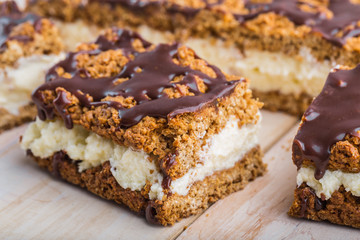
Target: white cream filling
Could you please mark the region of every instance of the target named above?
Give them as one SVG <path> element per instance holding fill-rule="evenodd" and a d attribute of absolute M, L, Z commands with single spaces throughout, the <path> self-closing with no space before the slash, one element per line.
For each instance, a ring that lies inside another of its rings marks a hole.
<path fill-rule="evenodd" d="M 313 57 L 309 49 L 303 47 L 296 57 L 291 57 L 281 53 L 273 53 L 265 51 L 251 50 L 247 50 L 244 57 L 235 63 L 235 69 L 238 69 L 239 73 L 251 80 L 251 87 L 257 90 L 266 92 L 269 91 L 279 91 L 284 94 L 293 94 L 298 95 L 303 92 L 308 94 L 311 96 L 316 96 L 320 93 L 329 72 L 333 65 L 329 61 L 319 62 Z"/>
<path fill-rule="evenodd" d="M 148 160 L 148 155 L 141 151 L 137 151 L 114 143 L 110 140 L 106 139 L 86 130 L 80 126 L 76 126 L 70 130 L 65 127 L 63 122 L 59 120 L 51 122 L 44 122 L 37 119 L 34 123 L 31 123 L 23 136 L 21 144 L 23 149 L 30 149 L 35 156 L 43 158 L 50 157 L 56 152 L 62 150 L 66 151 L 70 158 L 74 160 L 82 160 L 79 164 L 79 172 L 88 168 L 97 166 L 109 159 L 111 166 L 111 172 L 119 184 L 124 188 L 128 188 L 134 191 L 143 189 L 147 181 L 152 185 L 149 195 L 151 199 L 162 199 L 163 195 L 163 189 L 161 185 L 163 179 L 162 175 L 157 169 L 155 163 Z M 237 161 L 241 160 L 246 153 L 258 144 L 257 134 L 259 127 L 259 123 L 246 125 L 239 128 L 237 120 L 233 119 L 228 122 L 223 130 L 209 139 L 207 147 L 203 149 L 202 158 L 204 164 L 199 164 L 184 176 L 172 182 L 170 187 L 173 193 L 177 193 L 181 195 L 186 195 L 194 182 L 202 180 L 207 176 L 211 175 L 216 171 L 222 170 L 233 167 Z"/>
<path fill-rule="evenodd" d="M 239 129 L 237 120 L 230 120 L 222 131 L 209 139 L 205 147 L 202 151 L 202 164 L 198 164 L 195 168 L 190 169 L 184 176 L 172 182 L 171 187 L 172 191 L 183 195 L 187 194 L 192 183 L 202 180 L 207 176 L 211 176 L 214 172 L 228 169 L 234 166 L 237 161 L 241 160 L 246 153 L 257 145 L 258 145 L 258 133 L 260 124 L 253 124 L 240 127 Z"/>
<path fill-rule="evenodd" d="M 59 29 L 59 33 L 63 41 L 64 46 L 67 51 L 75 51 L 77 46 L 81 43 L 92 42 L 96 40 L 99 35 L 103 33 L 103 30 L 102 30 L 94 25 L 90 25 L 81 20 L 78 20 L 70 23 L 57 20 L 53 19 L 52 21 L 53 21 L 58 29 Z"/>
<path fill-rule="evenodd" d="M 293 94 L 298 95 L 304 92 L 312 96 L 319 95 L 330 69 L 336 65 L 327 61 L 319 62 L 312 55 L 309 49 L 303 47 L 299 52 L 297 56 L 291 57 L 281 53 L 253 50 L 245 50 L 243 54 L 234 44 L 226 44 L 223 40 L 208 38 L 210 39 L 190 38 L 183 43 L 196 51 L 198 55 L 221 69 L 226 73 L 243 76 L 251 80 L 251 88 L 256 90 L 265 92 L 272 91 L 278 91 L 284 94 Z M 157 43 L 170 41 L 169 34 L 151 29 L 143 24 L 137 29 L 142 36 L 149 41 Z"/>
<path fill-rule="evenodd" d="M 17 61 L 13 67 L 6 67 L 0 70 L 0 106 L 4 108 L 13 114 L 18 115 L 18 108 L 25 105 L 29 103 L 31 94 L 34 89 L 45 81 L 45 75 L 47 70 L 56 63 L 64 58 L 65 54 L 61 54 L 57 55 L 34 55 L 27 57 L 21 58 Z"/>
<path fill-rule="evenodd" d="M 330 198 L 333 193 L 339 189 L 342 184 L 346 191 L 350 191 L 354 196 L 360 197 L 360 173 L 346 173 L 339 170 L 334 171 L 326 170 L 324 176 L 320 180 L 316 180 L 314 176 L 315 169 L 311 167 L 301 167 L 297 174 L 297 185 L 299 186 L 304 182 L 310 187 L 315 190 L 316 195 L 320 198 L 322 194 L 325 196 L 326 200 Z"/>

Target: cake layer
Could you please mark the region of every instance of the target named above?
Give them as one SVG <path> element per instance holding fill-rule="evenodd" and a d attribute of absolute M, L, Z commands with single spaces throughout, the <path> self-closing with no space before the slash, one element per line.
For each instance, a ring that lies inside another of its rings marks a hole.
<path fill-rule="evenodd" d="M 35 157 L 46 158 L 53 156 L 56 152 L 63 151 L 74 161 L 78 161 L 79 172 L 82 172 L 92 167 L 96 167 L 109 160 L 111 167 L 111 171 L 120 186 L 126 189 L 128 188 L 134 191 L 140 191 L 148 183 L 151 187 L 149 193 L 150 199 L 157 199 L 161 200 L 164 192 L 162 187 L 163 177 L 157 168 L 155 162 L 149 159 L 149 155 L 141 151 L 135 151 L 128 147 L 121 146 L 113 143 L 110 139 L 106 139 L 86 130 L 80 126 L 75 126 L 70 130 L 65 127 L 64 123 L 60 120 L 53 122 L 44 122 L 39 120 L 31 124 L 25 133 L 22 138 L 22 148 L 25 150 L 30 150 Z M 238 121 L 234 119 L 229 120 L 224 129 L 210 138 L 203 147 L 200 154 L 201 158 L 201 163 L 192 168 L 183 176 L 171 182 L 170 187 L 171 192 L 181 195 L 187 195 L 190 188 L 195 182 L 200 181 L 216 172 L 230 168 L 251 149 L 258 145 L 258 140 L 257 136 L 259 124 L 253 124 L 245 125 L 239 128 Z"/>
<path fill-rule="evenodd" d="M 261 99 L 264 103 L 264 108 L 265 108 L 271 111 L 283 111 L 300 117 L 305 111 L 313 100 L 314 98 L 306 94 L 302 94 L 298 96 L 291 94 L 282 94 L 277 91 L 264 92 L 253 90 L 253 95 Z"/>
<path fill-rule="evenodd" d="M 3 108 L 0 108 L 0 133 L 1 133 L 6 130 L 8 130 L 20 125 L 34 120 L 37 114 L 36 107 L 33 103 L 30 103 L 23 106 L 18 109 L 18 113 L 15 115 L 12 114 Z"/>
<path fill-rule="evenodd" d="M 308 186 L 304 183 L 298 187 L 295 191 L 294 195 L 295 199 L 288 213 L 291 217 L 303 218 L 312 220 L 317 221 L 328 221 L 335 224 L 351 226 L 351 227 L 360 228 L 360 198 L 356 196 L 349 192 L 342 186 L 337 190 L 333 192 L 330 198 L 326 200 L 323 200 L 317 197 L 312 188 Z"/>
<path fill-rule="evenodd" d="M 67 181 L 85 188 L 91 192 L 103 198 L 123 204 L 131 209 L 131 210 L 145 215 L 147 220 L 151 223 L 159 223 L 163 225 L 171 225 L 183 218 L 199 213 L 218 200 L 234 192 L 244 188 L 248 182 L 253 180 L 265 172 L 265 167 L 261 160 L 261 154 L 258 147 L 252 149 L 230 169 L 217 172 L 192 185 L 187 195 L 183 196 L 175 194 L 165 196 L 163 201 L 158 200 L 150 201 L 147 196 L 148 189 L 143 189 L 140 191 L 134 191 L 122 188 L 117 182 L 112 173 L 111 167 L 109 162 L 104 162 L 101 166 L 91 168 L 79 173 L 77 164 L 69 158 L 66 154 L 60 153 L 48 158 L 33 157 L 41 167 L 48 169 L 49 171 Z"/>

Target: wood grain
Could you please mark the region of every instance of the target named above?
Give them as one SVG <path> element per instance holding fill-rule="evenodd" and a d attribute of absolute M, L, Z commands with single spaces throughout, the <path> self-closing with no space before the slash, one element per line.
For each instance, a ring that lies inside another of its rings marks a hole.
<path fill-rule="evenodd" d="M 328 239 L 343 239 L 345 235 L 347 239 L 359 239 L 359 231 L 351 228 L 338 226 L 327 223 L 322 223 L 304 220 L 295 219 L 288 217 L 287 212 L 293 200 L 293 192 L 296 186 L 296 167 L 292 164 L 291 157 L 291 143 L 297 129 L 297 125 L 266 153 L 264 160 L 268 165 L 268 172 L 264 177 L 259 178 L 244 190 L 233 194 L 226 198 L 216 203 L 203 214 L 188 228 L 178 237 L 178 240 L 185 239 Z"/>
<path fill-rule="evenodd" d="M 150 226 L 142 217 L 137 216 L 126 209 L 115 204 L 101 199 L 85 191 L 64 182 L 56 180 L 48 174 L 37 167 L 35 163 L 28 159 L 19 147 L 18 142 L 19 137 L 24 130 L 25 126 L 13 130 L 0 135 L 0 239 L 108 239 L 174 239 L 187 227 L 201 215 L 195 216 L 183 220 L 171 227 Z M 268 149 L 296 123 L 296 118 L 283 114 L 263 111 L 263 120 L 261 132 L 261 145 L 264 149 Z M 211 209 L 214 218 L 222 214 L 223 209 L 219 209 L 219 205 L 215 204 Z M 245 189 L 254 193 L 259 190 L 253 190 L 253 182 Z M 229 215 L 234 210 L 229 207 L 223 210 Z M 186 231 L 186 235 L 198 230 L 191 227 L 191 231 Z M 266 187 L 269 183 L 262 181 L 262 188 Z M 237 195 L 232 195 L 229 200 L 233 199 Z M 254 184 L 259 187 L 259 180 Z M 203 215 L 199 220 L 203 223 Z M 209 230 L 213 228 L 204 228 Z"/>
<path fill-rule="evenodd" d="M 6 131 L 1 134 L 0 135 L 0 155 L 2 151 L 5 151 L 11 147 L 9 146 L 11 146 L 18 143 L 20 135 L 23 133 L 27 126 L 27 124 L 25 124 L 21 126 L 11 130 L 12 131 Z"/>

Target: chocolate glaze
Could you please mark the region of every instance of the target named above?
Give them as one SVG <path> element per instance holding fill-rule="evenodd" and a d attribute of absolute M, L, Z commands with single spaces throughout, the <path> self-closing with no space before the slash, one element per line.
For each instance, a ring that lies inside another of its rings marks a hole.
<path fill-rule="evenodd" d="M 293 143 L 293 160 L 299 169 L 306 158 L 314 162 L 316 169 L 315 176 L 316 180 L 322 178 L 328 165 L 331 148 L 336 142 L 343 140 L 346 134 L 359 137 L 360 123 L 360 106 L 358 103 L 360 99 L 360 64 L 352 70 L 336 70 L 329 74 L 328 78 L 322 91 L 305 112 L 302 121 L 303 121 Z"/>
<path fill-rule="evenodd" d="M 170 153 L 166 155 L 162 160 L 161 158 L 160 167 L 162 171 L 162 172 L 167 173 L 170 169 L 172 167 L 177 164 L 176 159 L 176 157 L 178 153 L 177 152 L 175 153 Z"/>
<path fill-rule="evenodd" d="M 54 106 L 59 114 L 60 114 L 64 121 L 66 126 L 68 126 L 68 128 L 72 128 L 73 126 L 73 124 L 71 118 L 69 114 L 68 115 L 65 109 L 66 109 L 67 105 L 68 107 L 71 103 L 71 101 L 67 99 L 66 92 L 62 91 L 58 91 L 57 96 L 57 97 L 53 102 Z"/>
<path fill-rule="evenodd" d="M 162 172 L 164 177 L 162 183 L 162 188 L 167 191 L 168 194 L 171 194 L 171 192 L 170 188 L 172 180 L 168 173 L 170 169 L 170 168 L 177 164 L 176 158 L 177 154 L 178 153 L 172 154 L 174 153 L 170 153 L 162 159 L 160 161 L 160 168 Z"/>
<path fill-rule="evenodd" d="M 54 103 L 55 107 L 44 103 L 43 90 L 55 90 L 61 86 L 78 98 L 81 106 L 89 108 L 93 106 L 107 105 L 117 109 L 121 120 L 120 126 L 125 128 L 133 126 L 146 116 L 167 118 L 171 118 L 178 114 L 196 111 L 207 104 L 216 103 L 216 99 L 232 92 L 238 82 L 244 80 L 227 81 L 225 76 L 217 67 L 209 65 L 216 74 L 215 78 L 193 69 L 175 64 L 172 59 L 177 57 L 178 44 L 167 45 L 161 44 L 151 51 L 140 53 L 131 48 L 131 41 L 140 37 L 131 32 L 113 29 L 119 36 L 112 42 L 101 36 L 96 42 L 100 46 L 97 50 L 86 52 L 70 53 L 65 60 L 59 63 L 49 70 L 46 77 L 47 82 L 34 91 L 32 98 L 37 106 L 39 118 L 43 120 L 53 118 L 55 108 L 64 119 L 69 129 L 73 126 L 66 114 L 65 106 L 69 105 L 59 100 L 59 104 Z M 135 58 L 127 63 L 121 72 L 112 77 L 92 78 L 87 74 L 85 69 L 76 69 L 76 55 L 84 53 L 95 55 L 105 50 L 118 48 L 129 54 L 134 54 Z M 187 86 L 194 96 L 186 96 L 172 100 L 162 91 L 166 88 L 176 87 L 176 84 L 182 84 Z M 116 102 L 100 102 L 107 96 L 114 96 L 133 97 L 138 104 L 131 108 L 125 108 Z M 195 76 L 200 77 L 208 87 L 207 93 L 201 93 L 197 87 Z M 67 72 L 71 73 L 71 78 L 60 77 L 56 72 L 57 67 L 62 67 Z M 129 80 L 116 85 L 114 81 L 119 78 L 129 78 Z M 179 75 L 184 76 L 182 81 L 175 83 L 170 82 Z M 145 46 L 151 45 L 143 40 Z M 140 68 L 142 72 L 136 72 Z M 88 97 L 92 97 L 93 101 Z"/>
<path fill-rule="evenodd" d="M 66 155 L 63 151 L 59 151 L 59 152 L 54 153 L 52 161 L 52 169 L 51 174 L 56 177 L 60 178 L 61 177 L 59 169 L 59 164 L 65 159 Z"/>
<path fill-rule="evenodd" d="M 360 5 L 353 4 L 348 0 L 329 0 L 328 9 L 333 13 L 333 17 L 329 19 L 322 13 L 312 13 L 303 11 L 299 8 L 299 4 L 305 4 L 312 8 L 312 5 L 299 0 L 273 0 L 272 3 L 261 4 L 251 3 L 249 2 L 244 5 L 250 10 L 250 14 L 244 15 L 236 15 L 237 19 L 241 22 L 257 17 L 259 14 L 272 12 L 286 17 L 298 25 L 302 25 L 304 24 L 312 27 L 313 32 L 319 32 L 325 39 L 338 46 L 343 46 L 348 38 L 358 36 L 360 35 L 360 27 L 356 25 L 360 18 Z M 344 31 L 343 36 L 335 36 L 340 31 Z M 352 28 L 346 31 L 345 30 L 348 26 Z"/>
<path fill-rule="evenodd" d="M 309 197 L 311 197 L 306 195 L 303 189 L 301 192 L 300 199 L 301 197 L 301 202 L 300 207 L 301 205 L 300 216 L 302 218 L 306 217 L 306 213 L 308 208 L 309 202 Z M 319 211 L 325 208 L 326 206 L 326 201 L 324 201 L 317 197 L 313 190 L 309 188 L 306 189 L 310 190 L 308 192 L 313 196 L 314 200 L 314 207 L 315 211 Z"/>
<path fill-rule="evenodd" d="M 67 155 L 62 151 L 60 151 L 53 154 L 53 155 L 51 164 L 52 168 L 50 172 L 54 177 L 61 178 L 60 170 L 60 164 L 64 161 L 69 159 Z M 27 149 L 26 152 L 26 156 L 33 157 L 35 157 L 30 149 Z M 22 139 L 22 136 L 21 137 Z"/>
<path fill-rule="evenodd" d="M 171 190 L 170 188 L 172 180 L 170 176 L 164 176 L 162 183 L 162 188 L 169 194 L 171 194 Z"/>
<path fill-rule="evenodd" d="M 154 224 L 158 225 L 160 224 L 158 220 L 156 218 L 157 213 L 155 207 L 155 202 L 153 201 L 149 201 L 146 207 L 145 211 L 145 215 L 146 219 L 150 224 Z"/>
<path fill-rule="evenodd" d="M 299 0 L 273 0 L 273 3 L 256 3 L 246 2 L 245 7 L 249 10 L 250 14 L 235 14 L 238 21 L 242 22 L 253 19 L 262 14 L 266 13 L 273 12 L 279 15 L 284 16 L 288 18 L 296 24 L 299 25 L 310 23 L 315 18 L 321 17 L 321 15 L 302 11 L 299 7 Z"/>
<path fill-rule="evenodd" d="M 6 40 L 15 40 L 25 42 L 33 40 L 27 36 L 18 36 L 8 37 L 14 27 L 25 22 L 29 22 L 34 25 L 36 30 L 39 31 L 40 25 L 40 17 L 33 14 L 25 14 L 20 11 L 18 7 L 14 1 L 7 1 L 0 4 L 0 53 L 6 49 Z"/>
<path fill-rule="evenodd" d="M 313 31 L 321 34 L 325 39 L 338 46 L 343 46 L 348 38 L 358 36 L 360 35 L 360 27 L 356 25 L 360 18 L 359 14 L 360 10 L 360 5 L 353 4 L 348 0 L 329 0 L 329 4 L 328 9 L 333 12 L 333 18 L 327 19 L 324 13 L 313 13 L 302 11 L 299 7 L 300 4 L 304 4 L 313 7 L 310 3 L 306 3 L 300 0 L 274 0 L 270 3 L 253 3 L 247 0 L 245 0 L 245 7 L 251 12 L 248 14 L 234 14 L 237 20 L 241 22 L 255 18 L 261 14 L 272 12 L 286 17 L 298 25 L 302 25 L 304 24 L 312 27 Z M 212 1 L 205 0 L 205 7 L 201 8 L 193 8 L 170 3 L 168 1 L 160 0 L 156 1 L 140 0 L 89 0 L 92 2 L 97 2 L 108 3 L 114 6 L 120 4 L 133 10 L 139 10 L 153 5 L 158 6 L 163 5 L 169 13 L 181 13 L 188 17 L 194 17 L 201 9 L 211 9 L 216 6 L 222 4 L 224 0 Z M 336 36 L 337 33 L 349 26 L 351 26 L 350 30 L 345 31 L 342 36 Z"/>

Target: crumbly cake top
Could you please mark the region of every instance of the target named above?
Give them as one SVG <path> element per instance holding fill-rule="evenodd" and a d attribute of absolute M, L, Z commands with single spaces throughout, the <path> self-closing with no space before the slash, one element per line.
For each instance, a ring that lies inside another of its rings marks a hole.
<path fill-rule="evenodd" d="M 118 111 L 120 121 L 117 125 L 122 128 L 130 127 L 136 124 L 146 116 L 165 118 L 171 118 L 181 113 L 194 112 L 209 104 L 216 103 L 217 99 L 230 94 L 239 82 L 244 79 L 232 79 L 220 71 L 217 67 L 210 65 L 196 55 L 192 50 L 177 44 L 162 44 L 155 46 L 146 41 L 134 32 L 114 28 L 101 36 L 94 43 L 80 45 L 77 52 L 69 53 L 66 59 L 60 62 L 48 71 L 45 83 L 34 92 L 33 99 L 38 108 L 38 113 L 41 120 L 52 119 L 57 112 L 64 120 L 68 128 L 72 128 L 73 124 L 70 114 L 67 110 L 71 105 L 75 104 L 89 109 L 105 105 Z M 49 98 L 49 94 L 54 96 Z"/>
<path fill-rule="evenodd" d="M 279 15 L 284 16 L 297 25 L 305 25 L 310 27 L 313 32 L 321 34 L 325 39 L 338 46 L 343 46 L 349 38 L 360 36 L 360 6 L 358 0 L 264 0 L 165 0 L 138 0 L 134 1 L 128 0 L 90 0 L 90 2 L 95 2 L 108 3 L 114 5 L 119 4 L 127 6 L 133 9 L 146 7 L 150 5 L 155 5 L 159 4 L 164 5 L 169 12 L 180 12 L 189 17 L 195 16 L 199 12 L 204 9 L 211 9 L 221 11 L 226 13 L 229 12 L 241 23 L 255 18 L 262 14 L 269 13 L 275 13 Z"/>
<path fill-rule="evenodd" d="M 19 32 L 13 31 L 17 26 L 24 23 L 28 23 L 32 24 L 36 31 L 40 31 L 40 27 L 41 27 L 39 23 L 40 17 L 36 15 L 28 13 L 22 13 L 14 1 L 7 1 L 3 2 L 0 2 L 0 53 L 6 50 L 6 40 L 15 40 L 23 42 L 27 42 L 32 40 L 32 36 L 28 33 L 24 32 Z"/>
<path fill-rule="evenodd" d="M 356 137 L 360 137 L 360 108 L 358 103 L 360 98 L 360 64 L 357 67 L 351 70 L 335 68 L 330 74 L 321 93 L 313 102 L 304 114 L 301 125 L 293 143 L 293 160 L 299 169 L 305 160 L 309 160 L 313 162 L 316 168 L 315 176 L 316 180 L 322 178 L 329 165 L 330 155 L 334 144 L 340 141 L 344 140 L 350 136 Z M 348 152 L 352 152 L 350 148 Z"/>

